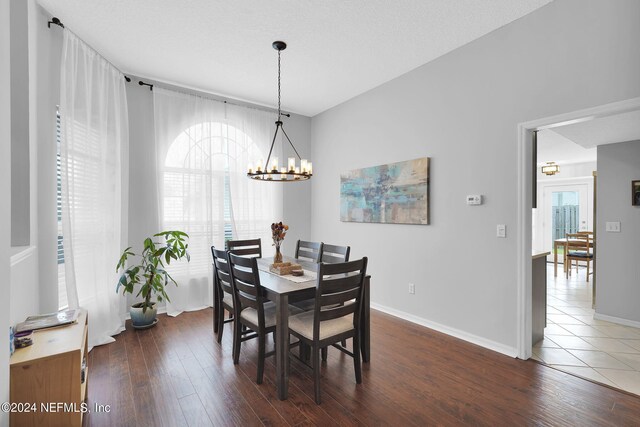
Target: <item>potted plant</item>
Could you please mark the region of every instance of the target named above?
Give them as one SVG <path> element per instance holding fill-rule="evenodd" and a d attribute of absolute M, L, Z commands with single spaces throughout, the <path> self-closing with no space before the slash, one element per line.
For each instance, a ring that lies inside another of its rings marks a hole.
<path fill-rule="evenodd" d="M 138 329 L 152 327 L 157 321 L 156 317 L 157 311 L 157 302 L 164 300 L 170 301 L 164 288 L 171 282 L 177 286 L 176 282 L 165 269 L 165 265 L 169 265 L 172 260 L 179 260 L 185 258 L 189 261 L 190 257 L 187 251 L 188 245 L 187 240 L 189 236 L 181 231 L 164 231 L 154 235 L 153 237 L 164 237 L 164 242 L 155 242 L 149 237 L 144 240 L 144 247 L 140 256 L 133 253 L 130 246 L 124 250 L 117 265 L 116 271 L 124 270 L 115 289 L 118 293 L 121 287 L 123 295 L 127 293 L 133 294 L 137 285 L 141 286 L 135 297 L 141 296 L 144 301 L 133 304 L 130 308 L 130 313 L 133 327 Z M 141 258 L 138 264 L 125 267 L 129 257 L 137 256 Z M 151 300 L 155 294 L 156 300 Z"/>

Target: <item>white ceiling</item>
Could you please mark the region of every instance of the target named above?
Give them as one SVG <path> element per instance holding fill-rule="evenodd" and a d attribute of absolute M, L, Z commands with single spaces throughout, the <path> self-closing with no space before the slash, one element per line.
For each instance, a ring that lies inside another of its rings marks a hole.
<path fill-rule="evenodd" d="M 585 148 L 591 148 L 599 145 L 630 141 L 635 140 L 640 140 L 640 111 L 629 112 L 564 126 L 552 129 L 557 133 Z"/>
<path fill-rule="evenodd" d="M 538 133 L 537 146 L 537 158 L 538 166 L 542 166 L 544 163 L 552 161 L 561 164 L 578 163 L 596 161 L 597 155 L 596 148 L 585 148 L 568 139 L 556 132 L 562 128 L 553 128 L 553 130 L 549 129 L 540 130 Z"/>
<path fill-rule="evenodd" d="M 598 145 L 640 140 L 640 110 L 610 116 L 595 118 L 572 124 L 542 130 L 538 132 L 538 164 L 541 165 L 545 162 L 552 161 L 562 164 L 596 161 Z"/>
<path fill-rule="evenodd" d="M 148 78 L 190 87 L 221 95 L 269 106 L 276 105 L 276 52 L 270 47 L 273 40 L 284 40 L 289 46 L 282 56 L 282 109 L 312 116 L 411 70 L 515 20 L 550 2 L 552 0 L 316 0 L 252 0 L 240 1 L 218 0 L 38 0 L 42 6 L 124 72 Z"/>

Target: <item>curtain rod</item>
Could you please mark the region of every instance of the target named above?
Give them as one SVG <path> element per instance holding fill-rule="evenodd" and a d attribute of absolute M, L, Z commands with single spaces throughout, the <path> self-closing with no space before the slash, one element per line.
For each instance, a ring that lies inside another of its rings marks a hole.
<path fill-rule="evenodd" d="M 52 17 L 51 21 L 48 21 L 47 25 L 49 29 L 50 27 L 51 29 L 51 24 L 57 25 L 63 28 L 64 28 L 64 26 L 60 20 L 56 17 Z"/>
<path fill-rule="evenodd" d="M 225 104 L 234 105 L 247 108 L 253 108 L 268 111 L 272 111 L 273 109 L 268 107 L 260 108 L 253 106 L 249 106 L 232 102 L 225 100 L 216 100 Z M 62 27 L 60 28 L 65 28 L 64 24 L 60 20 L 60 19 L 56 17 L 52 17 L 51 20 L 47 24 L 48 28 L 51 28 L 51 24 L 53 24 Z M 145 82 L 141 80 L 138 80 L 138 84 L 141 86 L 149 86 L 150 91 L 152 91 L 154 86 L 153 84 Z M 130 82 L 133 80 L 123 73 L 122 73 L 126 82 Z M 287 113 L 282 113 L 282 115 L 287 117 L 291 117 L 291 114 Z M 197 92 L 201 91 L 195 90 Z"/>
<path fill-rule="evenodd" d="M 218 99 L 205 96 L 208 95 L 215 95 L 196 89 L 183 87 L 168 83 L 157 82 L 167 90 L 182 93 L 187 95 L 196 96 L 210 100 L 236 106 L 270 112 L 277 111 L 273 108 L 256 105 L 249 102 L 245 104 L 236 103 L 225 99 Z M 147 83 L 139 79 L 139 86 L 150 86 L 150 90 L 153 90 L 154 84 Z M 281 112 L 282 115 L 290 118 L 292 114 Z M 197 92 L 195 93 L 191 93 L 187 91 Z"/>

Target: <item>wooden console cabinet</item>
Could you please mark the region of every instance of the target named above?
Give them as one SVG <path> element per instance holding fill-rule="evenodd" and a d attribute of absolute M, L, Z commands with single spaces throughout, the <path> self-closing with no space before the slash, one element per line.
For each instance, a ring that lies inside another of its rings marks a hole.
<path fill-rule="evenodd" d="M 88 334 L 87 311 L 81 310 L 76 324 L 37 331 L 33 332 L 33 345 L 22 349 L 17 349 L 10 359 L 10 400 L 13 407 L 10 416 L 11 426 L 82 426 L 84 402 L 86 402 L 88 377 L 88 349 L 87 344 Z"/>

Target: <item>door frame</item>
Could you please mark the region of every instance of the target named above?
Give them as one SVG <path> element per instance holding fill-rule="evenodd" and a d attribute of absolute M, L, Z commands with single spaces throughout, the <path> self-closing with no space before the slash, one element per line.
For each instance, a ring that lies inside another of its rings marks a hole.
<path fill-rule="evenodd" d="M 532 140 L 534 131 L 551 128 L 588 121 L 599 118 L 632 111 L 640 110 L 640 97 L 548 117 L 526 122 L 518 123 L 517 128 L 518 137 L 517 146 L 517 214 L 516 235 L 517 241 L 517 308 L 517 344 L 518 358 L 525 360 L 531 357 L 532 351 L 532 257 L 532 211 L 533 149 Z M 596 222 L 594 229 L 598 227 Z"/>

